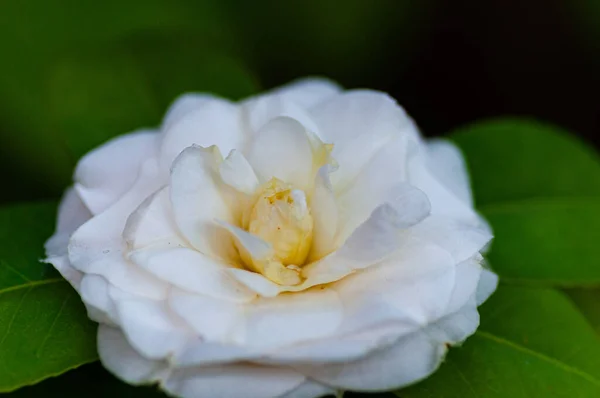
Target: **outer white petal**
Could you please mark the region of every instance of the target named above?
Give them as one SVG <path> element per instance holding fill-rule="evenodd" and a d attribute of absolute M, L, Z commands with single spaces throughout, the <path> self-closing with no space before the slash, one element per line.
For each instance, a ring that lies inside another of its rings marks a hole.
<path fill-rule="evenodd" d="M 261 363 L 283 365 L 288 365 L 314 363 L 337 363 L 353 361 L 364 357 L 371 352 L 382 347 L 386 347 L 398 340 L 399 336 L 407 335 L 416 330 L 415 326 L 395 324 L 393 325 L 384 325 L 357 333 L 343 334 L 336 335 L 330 338 L 326 338 L 286 347 L 271 353 L 260 359 Z"/>
<path fill-rule="evenodd" d="M 452 142 L 444 139 L 433 139 L 428 141 L 426 150 L 428 159 L 427 164 L 434 177 L 444 185 L 458 198 L 470 206 L 473 206 L 473 201 L 467 168 L 461 152 Z"/>
<path fill-rule="evenodd" d="M 329 79 L 321 78 L 304 78 L 292 82 L 273 90 L 272 93 L 280 95 L 284 98 L 293 102 L 306 109 L 310 108 L 340 93 L 342 89 L 339 85 Z"/>
<path fill-rule="evenodd" d="M 475 256 L 458 264 L 456 267 L 455 285 L 445 312 L 450 314 L 460 310 L 467 302 L 473 298 L 480 283 L 480 279 L 482 272 L 482 268 L 480 263 L 482 259 L 480 255 L 475 255 Z"/>
<path fill-rule="evenodd" d="M 311 114 L 318 126 L 324 141 L 334 143 L 334 148 L 332 155 L 337 161 L 340 169 L 332 175 L 332 181 L 335 187 L 343 187 L 357 175 L 376 153 L 389 143 L 390 139 L 399 137 L 408 138 L 413 138 L 418 134 L 412 121 L 394 99 L 383 93 L 369 90 L 350 90 L 334 96 L 311 109 Z M 398 152 L 395 157 L 402 159 L 405 154 Z"/>
<path fill-rule="evenodd" d="M 208 342 L 199 339 L 187 345 L 185 349 L 171 358 L 170 363 L 174 366 L 180 368 L 214 365 L 228 364 L 236 362 L 246 362 L 262 356 L 262 353 L 249 350 L 243 346 L 212 342 Z"/>
<path fill-rule="evenodd" d="M 116 304 L 120 322 L 123 331 L 132 347 L 143 356 L 150 359 L 161 360 L 174 355 L 182 350 L 188 341 L 192 339 L 193 335 L 186 325 L 172 314 L 163 302 L 148 300 L 118 300 Z"/>
<path fill-rule="evenodd" d="M 272 120 L 281 117 L 286 117 L 296 120 L 300 123 L 307 129 L 318 135 L 318 127 L 315 123 L 307 110 L 300 105 L 288 99 L 282 95 L 275 93 L 251 98 L 243 103 L 243 112 L 247 137 L 253 137 L 267 124 Z"/>
<path fill-rule="evenodd" d="M 57 224 L 54 235 L 45 243 L 46 257 L 45 262 L 52 264 L 73 287 L 78 291 L 81 282 L 82 274 L 71 266 L 68 257 L 68 243 L 71 236 L 76 229 L 92 217 L 91 213 L 74 189 L 70 188 L 65 193 L 59 206 Z"/>
<path fill-rule="evenodd" d="M 316 380 L 339 388 L 357 391 L 376 391 L 391 390 L 411 384 L 428 376 L 438 368 L 447 350 L 448 345 L 460 342 L 473 333 L 479 324 L 479 319 L 475 305 L 467 305 L 461 311 L 443 318 L 425 328 L 400 339 L 393 345 L 374 352 L 365 358 L 352 362 L 333 364 L 295 366 L 299 371 Z"/>
<path fill-rule="evenodd" d="M 187 248 L 169 248 L 159 247 L 157 248 L 147 248 L 130 253 L 129 257 L 132 262 L 162 280 L 191 292 L 201 294 L 213 298 L 235 302 L 246 302 L 254 298 L 255 294 L 230 276 L 226 271 L 227 265 L 194 250 Z"/>
<path fill-rule="evenodd" d="M 486 301 L 492 293 L 496 290 L 498 283 L 498 276 L 491 271 L 487 269 L 483 269 L 480 278 L 476 293 L 476 301 L 477 305 L 479 305 Z"/>
<path fill-rule="evenodd" d="M 299 293 L 259 299 L 246 306 L 245 321 L 243 326 L 244 338 L 243 345 L 252 349 L 270 349 L 300 343 L 304 341 L 317 340 L 331 336 L 335 333 L 342 321 L 343 313 L 343 306 L 336 292 L 330 289 L 317 288 Z"/>
<path fill-rule="evenodd" d="M 202 100 L 200 106 L 186 113 L 168 126 L 164 131 L 161 145 L 160 162 L 162 170 L 168 170 L 175 159 L 184 149 L 194 145 L 205 147 L 216 145 L 223 153 L 227 153 L 233 149 L 240 147 L 243 142 L 243 134 L 240 122 L 241 116 L 238 105 L 229 101 L 215 97 L 211 99 Z"/>
<path fill-rule="evenodd" d="M 97 214 L 103 211 L 113 204 L 124 194 L 129 190 L 137 178 L 139 169 L 144 161 L 155 158 L 157 153 L 159 136 L 156 132 L 144 130 L 115 138 L 85 155 L 78 163 L 75 173 L 75 189 L 93 214 Z"/>
<path fill-rule="evenodd" d="M 42 261 L 50 264 L 56 268 L 65 280 L 67 280 L 76 291 L 79 291 L 82 277 L 83 277 L 83 274 L 71 266 L 67 254 L 62 256 L 48 258 Z"/>
<path fill-rule="evenodd" d="M 314 169 L 312 148 L 304 126 L 297 121 L 288 117 L 280 117 L 269 122 L 260 130 L 248 149 L 247 158 L 263 183 L 274 177 L 310 193 L 316 173 Z"/>
<path fill-rule="evenodd" d="M 118 316 L 116 307 L 109 293 L 109 284 L 105 278 L 101 276 L 92 274 L 87 274 L 82 279 L 80 291 L 81 298 L 86 306 L 88 312 L 88 316 L 93 320 L 99 323 L 109 324 L 113 325 L 118 323 Z"/>
<path fill-rule="evenodd" d="M 131 384 L 148 384 L 160 380 L 166 373 L 167 367 L 165 362 L 150 360 L 141 356 L 138 352 L 133 349 L 120 330 L 104 325 L 100 325 L 98 331 L 98 352 L 103 365 L 113 374 L 120 379 Z"/>
<path fill-rule="evenodd" d="M 279 397 L 282 398 L 316 398 L 328 396 L 335 396 L 337 392 L 333 388 L 308 380 L 307 380 L 297 388 Z"/>
<path fill-rule="evenodd" d="M 348 333 L 379 325 L 394 324 L 413 326 L 424 326 L 446 314 L 446 309 L 455 285 L 455 263 L 447 252 L 435 246 L 420 242 L 413 242 L 415 244 L 406 246 L 394 256 L 381 264 L 340 280 L 334 287 L 338 292 L 345 306 L 345 319 L 340 331 Z"/>
<path fill-rule="evenodd" d="M 213 298 L 197 294 L 190 293 L 183 290 L 174 288 L 169 295 L 169 307 L 195 330 L 204 341 L 228 343 L 234 340 L 235 327 L 240 325 L 244 317 L 244 307 L 238 303 Z"/>
<path fill-rule="evenodd" d="M 67 248 L 70 237 L 76 229 L 92 217 L 90 210 L 85 205 L 77 193 L 73 188 L 69 188 L 64 194 L 59 206 L 56 229 L 54 235 L 45 243 L 46 255 L 49 257 L 61 256 L 67 254 Z"/>
<path fill-rule="evenodd" d="M 489 230 L 482 225 L 475 225 L 461 220 L 446 216 L 432 215 L 418 224 L 409 229 L 406 233 L 411 237 L 433 243 L 445 249 L 451 253 L 457 263 L 467 260 L 482 251 L 486 244 L 491 240 L 492 236 Z"/>
<path fill-rule="evenodd" d="M 174 221 L 173 212 L 170 200 L 170 192 L 169 187 L 165 187 L 149 197 L 143 202 L 138 207 L 128 218 L 123 233 L 123 237 L 127 244 L 130 250 L 138 250 L 149 246 L 178 247 L 186 247 L 190 244 L 181 236 L 177 226 Z"/>
<path fill-rule="evenodd" d="M 123 231 L 128 216 L 139 206 L 141 202 L 160 187 L 161 182 L 157 177 L 157 170 L 155 161 L 149 161 L 144 164 L 138 179 L 128 192 L 116 203 L 104 212 L 91 219 L 83 225 L 73 234 L 68 247 L 70 264 L 75 268 L 85 273 L 90 273 L 103 276 L 113 285 L 128 292 L 155 299 L 160 299 L 166 297 L 166 284 L 127 262 L 124 255 L 126 249 L 122 236 Z"/>
<path fill-rule="evenodd" d="M 171 199 L 174 217 L 180 231 L 195 248 L 204 254 L 226 260 L 235 260 L 237 256 L 232 240 L 228 234 L 215 224 L 214 219 L 221 219 L 231 223 L 235 223 L 233 204 L 229 201 L 228 192 L 231 188 L 224 184 L 219 177 L 217 168 L 220 154 L 209 148 L 189 147 L 182 152 L 174 162 L 171 174 Z"/>
<path fill-rule="evenodd" d="M 248 364 L 234 364 L 229 365 L 180 369 L 174 370 L 162 386 L 170 394 L 183 398 L 197 398 L 201 397 L 224 398 L 242 397 L 247 398 L 276 398 L 298 387 L 306 379 L 301 374 L 284 368 L 270 367 Z"/>
<path fill-rule="evenodd" d="M 432 214 L 437 215 L 448 216 L 475 225 L 481 224 L 480 218 L 471 205 L 465 202 L 454 194 L 450 189 L 435 178 L 427 166 L 428 158 L 424 147 L 422 147 L 420 153 L 409 160 L 408 175 L 409 182 L 425 192 L 431 201 L 432 207 Z"/>
<path fill-rule="evenodd" d="M 339 295 L 344 307 L 344 318 L 332 337 L 324 337 L 286 347 L 269 353 L 262 361 L 266 363 L 335 363 L 352 361 L 362 357 L 374 350 L 388 345 L 402 336 L 407 335 L 445 315 L 455 287 L 455 265 L 450 255 L 438 247 L 420 243 L 413 246 L 408 246 L 392 259 L 349 276 L 332 285 Z M 293 293 L 299 295 L 304 293 Z"/>
<path fill-rule="evenodd" d="M 200 109 L 204 106 L 215 100 L 214 96 L 208 94 L 190 93 L 186 93 L 178 97 L 169 108 L 163 120 L 161 128 L 164 131 L 169 130 L 173 124 L 178 122 L 188 114 Z"/>

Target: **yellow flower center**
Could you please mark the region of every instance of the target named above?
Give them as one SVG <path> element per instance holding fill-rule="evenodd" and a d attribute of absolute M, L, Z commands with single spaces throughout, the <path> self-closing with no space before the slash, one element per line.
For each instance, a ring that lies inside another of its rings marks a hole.
<path fill-rule="evenodd" d="M 310 213 L 305 195 L 303 191 L 295 189 L 279 180 L 273 178 L 268 183 L 258 198 L 251 212 L 248 231 L 254 235 L 259 237 L 273 246 L 274 252 L 274 259 L 285 265 L 302 265 L 305 261 L 312 243 L 313 227 L 313 219 Z"/>
<path fill-rule="evenodd" d="M 242 259 L 247 266 L 276 283 L 284 285 L 295 285 L 301 283 L 300 268 L 305 262 L 312 244 L 313 230 L 313 221 L 305 194 L 302 190 L 296 189 L 280 180 L 272 178 L 259 193 L 253 206 L 248 211 L 245 226 L 248 232 L 260 238 L 271 245 L 272 249 L 267 256 L 260 258 L 253 258 L 246 251 L 239 247 Z"/>

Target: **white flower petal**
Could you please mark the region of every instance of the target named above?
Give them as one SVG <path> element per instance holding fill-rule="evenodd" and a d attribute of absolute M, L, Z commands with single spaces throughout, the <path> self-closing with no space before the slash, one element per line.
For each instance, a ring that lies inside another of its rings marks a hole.
<path fill-rule="evenodd" d="M 462 153 L 453 143 L 448 140 L 442 139 L 433 139 L 427 141 L 426 146 L 427 158 L 428 156 L 427 164 L 434 177 L 444 185 L 459 199 L 470 206 L 473 206 L 473 201 L 467 168 Z"/>
<path fill-rule="evenodd" d="M 254 298 L 255 294 L 231 277 L 226 271 L 227 265 L 189 248 L 169 248 L 159 247 L 157 248 L 148 248 L 129 253 L 129 258 L 132 262 L 158 278 L 188 291 L 219 299 L 235 302 L 245 302 Z"/>
<path fill-rule="evenodd" d="M 89 317 L 93 320 L 99 323 L 109 324 L 113 325 L 118 323 L 118 316 L 116 307 L 109 294 L 109 285 L 106 279 L 100 275 L 86 274 L 82 280 L 80 291 L 81 298 L 87 308 Z"/>
<path fill-rule="evenodd" d="M 321 339 L 283 348 L 274 352 L 269 353 L 267 357 L 260 358 L 261 363 L 270 364 L 286 365 L 316 363 L 341 363 L 356 360 L 379 348 L 387 346 L 398 340 L 399 336 L 407 335 L 417 329 L 413 326 L 395 324 L 397 325 L 387 325 L 369 329 L 362 332 L 347 334 L 341 333 L 329 338 Z"/>
<path fill-rule="evenodd" d="M 136 385 L 141 384 L 146 384 L 158 381 L 166 374 L 167 367 L 166 362 L 150 360 L 143 357 L 132 348 L 121 331 L 117 329 L 104 325 L 100 325 L 98 331 L 98 352 L 103 365 L 107 369 L 118 378 L 128 383 Z"/>
<path fill-rule="evenodd" d="M 370 217 L 354 231 L 337 251 L 317 262 L 304 266 L 302 273 L 309 281 L 317 280 L 321 283 L 334 281 L 357 270 L 376 264 L 402 247 L 403 243 L 399 232 L 424 219 L 429 214 L 429 203 L 426 196 L 419 190 L 406 184 L 402 184 L 395 187 L 388 194 L 387 200 L 373 211 Z"/>
<path fill-rule="evenodd" d="M 498 276 L 491 271 L 487 269 L 483 269 L 480 278 L 479 283 L 477 287 L 476 294 L 476 301 L 477 305 L 479 305 L 486 301 L 492 293 L 496 290 L 498 283 Z"/>
<path fill-rule="evenodd" d="M 219 172 L 223 181 L 230 186 L 240 192 L 250 195 L 254 194 L 256 192 L 260 185 L 257 177 L 244 155 L 233 149 L 225 160 L 219 165 Z"/>
<path fill-rule="evenodd" d="M 433 176 L 427 166 L 427 154 L 423 150 L 418 155 L 413 157 L 409 160 L 408 175 L 409 182 L 425 192 L 431 201 L 433 215 L 437 215 L 448 216 L 475 225 L 481 224 L 480 218 L 472 207 L 459 198 L 450 190 Z"/>
<path fill-rule="evenodd" d="M 383 263 L 342 279 L 334 285 L 344 303 L 346 315 L 340 331 L 349 333 L 377 325 L 394 324 L 413 326 L 423 326 L 443 316 L 455 285 L 455 263 L 447 252 L 435 246 L 420 242 L 406 246 L 394 256 Z"/>
<path fill-rule="evenodd" d="M 478 317 L 476 309 L 472 306 L 466 306 L 457 313 L 450 315 L 427 327 L 402 338 L 392 345 L 374 352 L 365 358 L 356 361 L 337 364 L 331 364 L 295 366 L 299 371 L 316 380 L 335 387 L 357 391 L 380 391 L 396 389 L 418 381 L 428 376 L 438 368 L 447 350 L 447 345 L 460 342 L 473 333 L 478 325 Z"/>
<path fill-rule="evenodd" d="M 279 397 L 282 398 L 316 398 L 328 396 L 330 395 L 335 396 L 337 392 L 333 388 L 308 380 L 307 380 L 298 387 L 291 391 Z"/>
<path fill-rule="evenodd" d="M 271 298 L 261 298 L 246 306 L 244 327 L 245 337 L 244 346 L 254 349 L 269 349 L 327 337 L 332 335 L 340 325 L 343 314 L 343 306 L 336 292 L 330 289 L 315 288 L 301 293 L 282 295 Z"/>
<path fill-rule="evenodd" d="M 169 306 L 172 310 L 189 324 L 200 336 L 204 341 L 219 342 L 229 342 L 233 339 L 234 327 L 240 323 L 244 316 L 244 307 L 237 303 L 196 294 L 189 293 L 180 289 L 172 289 L 169 295 Z"/>
<path fill-rule="evenodd" d="M 285 290 L 279 285 L 271 281 L 262 275 L 256 272 L 246 271 L 248 270 L 229 268 L 227 272 L 247 287 L 258 294 L 263 297 L 274 297 Z"/>
<path fill-rule="evenodd" d="M 420 222 L 428 216 L 430 211 L 430 206 L 427 196 L 421 191 L 407 184 L 403 184 L 394 187 L 384 203 L 375 208 L 369 218 L 355 229 L 336 254 L 342 258 L 366 264 L 373 264 L 380 261 L 395 251 L 401 244 L 398 233 L 402 230 L 410 227 Z"/>
<path fill-rule="evenodd" d="M 162 169 L 167 170 L 171 167 L 172 163 L 183 150 L 193 145 L 205 147 L 216 145 L 223 153 L 227 153 L 233 149 L 241 146 L 244 140 L 242 128 L 240 122 L 240 109 L 238 105 L 226 100 L 214 97 L 215 98 L 202 100 L 202 103 L 197 103 L 198 107 L 186 113 L 168 126 L 163 135 L 160 154 L 160 164 Z"/>
<path fill-rule="evenodd" d="M 280 95 L 285 99 L 293 102 L 306 109 L 310 108 L 340 93 L 342 89 L 337 83 L 325 78 L 303 78 L 292 82 L 273 90 L 272 93 Z"/>
<path fill-rule="evenodd" d="M 459 310 L 474 296 L 479 283 L 482 270 L 480 263 L 482 259 L 480 255 L 477 255 L 460 263 L 456 267 L 455 285 L 447 307 L 445 311 L 447 314 L 453 313 Z"/>
<path fill-rule="evenodd" d="M 312 262 L 321 258 L 330 253 L 336 249 L 336 243 L 338 223 L 338 210 L 334 193 L 325 167 L 318 172 L 315 183 L 315 188 L 310 207 L 311 214 L 314 220 L 313 233 L 313 240 L 307 262 Z"/>
<path fill-rule="evenodd" d="M 144 130 L 115 138 L 85 155 L 78 163 L 75 173 L 75 189 L 83 201 L 93 214 L 98 214 L 113 204 L 124 194 L 129 190 L 136 179 L 140 168 L 143 162 L 156 156 L 159 136 L 156 132 Z"/>
<path fill-rule="evenodd" d="M 180 352 L 170 359 L 170 363 L 174 366 L 180 368 L 199 366 L 226 364 L 234 362 L 246 362 L 261 357 L 262 353 L 250 351 L 242 346 L 211 342 L 206 342 L 198 339 L 193 343 L 187 345 L 184 350 Z"/>
<path fill-rule="evenodd" d="M 73 232 L 92 217 L 90 210 L 85 205 L 77 193 L 73 188 L 69 188 L 65 193 L 62 198 L 59 206 L 56 229 L 54 234 L 45 244 L 46 254 L 48 257 L 61 256 L 67 254 L 67 248 L 69 239 Z"/>
<path fill-rule="evenodd" d="M 288 117 L 280 117 L 270 121 L 260 130 L 248 149 L 247 159 L 263 183 L 274 177 L 292 185 L 296 188 L 311 193 L 316 172 L 315 163 L 313 157 L 313 152 L 308 134 L 303 125 L 297 121 Z"/>
<path fill-rule="evenodd" d="M 80 271 L 71 266 L 67 255 L 62 255 L 48 258 L 43 260 L 43 262 L 51 264 L 61 275 L 65 280 L 67 280 L 76 291 L 80 291 L 80 286 L 83 275 Z"/>
<path fill-rule="evenodd" d="M 296 103 L 291 101 L 284 96 L 277 93 L 273 93 L 251 98 L 243 103 L 242 111 L 247 125 L 247 129 L 246 134 L 250 137 L 256 137 L 256 134 L 262 130 L 270 121 L 281 117 L 290 118 L 297 121 L 307 129 L 318 135 L 318 128 L 307 110 Z"/>
<path fill-rule="evenodd" d="M 182 398 L 196 398 L 200 397 L 223 398 L 243 397 L 248 398 L 276 398 L 298 387 L 306 379 L 301 374 L 284 368 L 270 367 L 247 364 L 233 364 L 229 365 L 178 369 L 173 371 L 170 376 L 161 386 L 169 393 Z"/>
<path fill-rule="evenodd" d="M 210 148 L 190 147 L 182 152 L 174 162 L 171 175 L 171 200 L 175 220 L 181 232 L 194 247 L 205 255 L 226 260 L 235 260 L 237 256 L 232 240 L 229 235 L 214 223 L 215 217 L 230 223 L 234 223 L 234 211 L 231 207 L 227 190 L 231 189 L 223 183 L 217 173 L 217 162 L 220 155 Z"/>
<path fill-rule="evenodd" d="M 447 250 L 454 258 L 457 263 L 467 260 L 482 251 L 485 245 L 491 240 L 492 236 L 487 228 L 483 225 L 476 225 L 459 220 L 446 216 L 432 215 L 418 224 L 409 229 L 407 232 L 410 237 L 433 243 Z"/>
<path fill-rule="evenodd" d="M 407 183 L 407 174 L 406 160 L 409 144 L 404 137 L 397 137 L 390 141 L 386 146 L 379 150 L 361 170 L 359 174 L 348 182 L 344 187 L 334 184 L 334 190 L 337 195 L 340 222 L 337 241 L 342 242 L 353 232 L 356 227 L 366 220 L 374 209 L 386 201 L 394 187 Z M 335 176 L 340 170 L 331 173 L 332 182 Z"/>
<path fill-rule="evenodd" d="M 110 283 L 123 290 L 150 298 L 158 299 L 166 297 L 167 285 L 136 267 L 128 263 L 124 257 L 126 249 L 122 236 L 123 231 L 128 216 L 139 206 L 141 202 L 160 187 L 160 180 L 156 178 L 158 172 L 155 161 L 149 161 L 143 165 L 138 179 L 128 192 L 107 210 L 91 219 L 80 227 L 72 236 L 68 248 L 70 264 L 79 271 L 104 276 Z"/>
<path fill-rule="evenodd" d="M 228 231 L 237 243 L 240 250 L 244 250 L 252 260 L 257 261 L 270 258 L 273 253 L 273 249 L 270 243 L 267 242 L 259 237 L 252 234 L 240 228 L 218 219 L 214 222 L 224 230 Z"/>
<path fill-rule="evenodd" d="M 382 349 L 364 359 L 344 364 L 329 364 L 309 367 L 297 366 L 299 371 L 323 383 L 343 389 L 349 389 L 355 391 L 375 391 L 392 390 L 424 378 L 433 372 L 439 365 L 447 349 L 443 344 L 433 344 L 425 333 L 416 333 L 402 339 L 394 345 Z"/>
<path fill-rule="evenodd" d="M 128 218 L 123 233 L 123 237 L 127 244 L 130 250 L 136 250 L 155 245 L 161 245 L 165 247 L 184 247 L 189 245 L 183 238 L 179 236 L 179 230 L 173 219 L 169 187 L 165 187 L 149 197 L 143 202 L 139 206 Z"/>
<path fill-rule="evenodd" d="M 190 330 L 168 310 L 163 302 L 147 300 L 121 300 L 116 302 L 117 310 L 123 331 L 132 347 L 143 356 L 150 359 L 162 360 L 181 351 L 192 337 Z"/>
<path fill-rule="evenodd" d="M 52 264 L 71 285 L 79 292 L 81 280 L 83 276 L 81 272 L 72 267 L 68 258 L 68 243 L 71 236 L 76 229 L 91 218 L 92 214 L 82 201 L 78 194 L 73 188 L 69 188 L 64 194 L 59 206 L 57 223 L 55 232 L 45 243 L 46 258 L 44 262 Z"/>
<path fill-rule="evenodd" d="M 161 129 L 165 131 L 169 130 L 172 126 L 188 114 L 201 108 L 206 105 L 210 106 L 209 103 L 215 100 L 214 96 L 208 94 L 190 93 L 185 93 L 178 97 L 169 108 L 163 119 Z"/>
<path fill-rule="evenodd" d="M 389 144 L 390 140 L 400 138 L 405 139 L 418 135 L 413 122 L 395 100 L 384 93 L 368 90 L 350 90 L 334 96 L 311 109 L 311 114 L 319 128 L 324 141 L 334 143 L 332 155 L 340 165 L 337 172 L 332 174 L 332 181 L 335 187 L 342 188 L 352 181 L 377 152 Z M 396 152 L 396 159 L 401 159 L 405 156 L 403 152 Z"/>

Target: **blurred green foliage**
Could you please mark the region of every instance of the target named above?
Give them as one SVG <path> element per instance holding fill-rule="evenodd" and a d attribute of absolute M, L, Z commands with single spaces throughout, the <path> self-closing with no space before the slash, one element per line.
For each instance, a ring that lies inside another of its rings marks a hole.
<path fill-rule="evenodd" d="M 429 1 L 379 1 L 376 6 L 360 0 L 349 0 L 342 5 L 337 0 L 276 2 L 265 1 L 251 2 L 231 0 L 218 1 L 166 0 L 128 1 L 55 0 L 51 1 L 24 0 L 0 2 L 0 47 L 7 56 L 0 64 L 0 166 L 19 170 L 3 200 L 33 197 L 56 197 L 69 182 L 75 162 L 85 152 L 112 137 L 138 128 L 157 126 L 170 101 L 183 92 L 206 91 L 231 98 L 240 98 L 257 92 L 261 86 L 255 71 L 270 71 L 262 76 L 268 83 L 307 74 L 326 74 L 349 83 L 359 84 L 365 74 L 376 74 L 386 58 L 385 37 L 393 30 L 403 32 L 397 51 L 413 44 Z"/>

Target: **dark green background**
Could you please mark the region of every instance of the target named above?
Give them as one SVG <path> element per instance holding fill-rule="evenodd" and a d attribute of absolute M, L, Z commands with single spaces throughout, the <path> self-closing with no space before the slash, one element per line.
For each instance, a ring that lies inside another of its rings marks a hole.
<path fill-rule="evenodd" d="M 555 123 L 598 145 L 600 126 L 600 50 L 600 3 L 596 0 L 453 0 L 296 0 L 284 1 L 204 0 L 93 1 L 89 0 L 5 0 L 0 3 L 0 166 L 4 171 L 1 201 L 56 197 L 68 183 L 71 170 L 80 155 L 111 136 L 142 126 L 155 126 L 170 101 L 183 90 L 206 90 L 236 98 L 307 75 L 326 75 L 349 87 L 368 87 L 388 91 L 415 117 L 426 135 L 440 135 L 469 121 L 497 115 L 527 115 Z"/>

